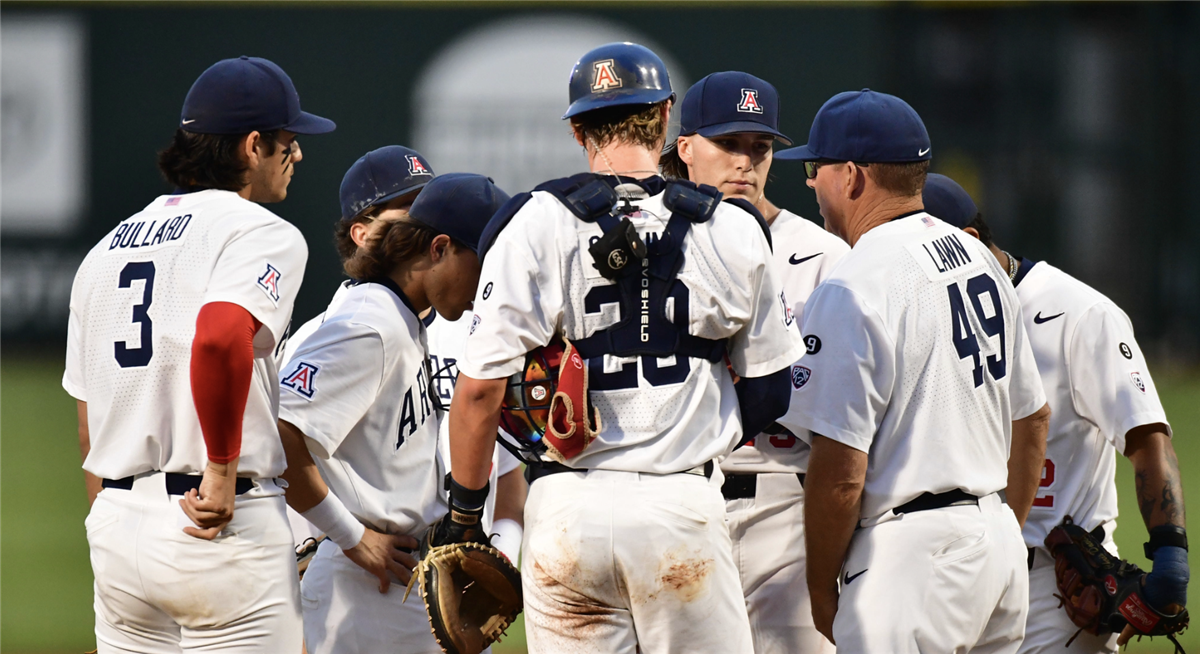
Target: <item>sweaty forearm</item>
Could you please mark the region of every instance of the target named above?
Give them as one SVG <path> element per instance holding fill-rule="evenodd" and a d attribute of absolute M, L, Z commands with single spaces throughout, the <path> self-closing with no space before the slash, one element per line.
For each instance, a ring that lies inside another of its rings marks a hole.
<path fill-rule="evenodd" d="M 823 597 L 836 596 L 838 592 L 838 576 L 861 512 L 861 501 L 867 461 L 866 454 L 821 436 L 814 434 L 812 451 L 805 487 L 804 515 L 807 556 L 807 582 L 811 595 Z"/>
<path fill-rule="evenodd" d="M 1185 510 L 1179 465 L 1173 446 L 1162 425 L 1147 425 L 1130 430 L 1126 438 L 1126 455 L 1134 468 L 1137 497 L 1141 514 L 1148 529 L 1164 525 L 1185 527 Z"/>
<path fill-rule="evenodd" d="M 449 417 L 449 431 L 452 477 L 462 486 L 468 489 L 482 489 L 488 482 L 500 416 L 500 408 L 507 383 L 505 379 L 487 380 L 476 380 L 460 372 Z"/>
<path fill-rule="evenodd" d="M 1008 463 L 1008 483 L 1006 489 L 1006 501 L 1016 516 L 1019 524 L 1023 527 L 1030 512 L 1038 490 L 1045 461 L 1046 442 L 1050 412 L 1048 405 L 1030 416 L 1013 422 L 1010 455 Z"/>

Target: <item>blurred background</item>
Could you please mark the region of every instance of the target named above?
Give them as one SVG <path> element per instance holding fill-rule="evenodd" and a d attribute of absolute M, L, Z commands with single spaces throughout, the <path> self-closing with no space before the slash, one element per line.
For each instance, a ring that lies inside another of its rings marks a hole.
<path fill-rule="evenodd" d="M 666 60 L 677 93 L 710 72 L 741 69 L 767 79 L 780 90 L 782 130 L 803 144 L 815 111 L 834 93 L 867 87 L 901 96 L 925 118 L 934 146 L 933 170 L 953 177 L 971 192 L 993 228 L 999 245 L 1016 254 L 1049 261 L 1105 292 L 1131 316 L 1174 427 L 1189 500 L 1200 507 L 1200 444 L 1200 182 L 1200 3 L 883 3 L 861 4 L 715 3 L 160 3 L 5 3 L 0 10 L 0 533 L 0 650 L 7 652 L 81 652 L 92 648 L 91 576 L 83 527 L 86 504 L 75 436 L 74 403 L 60 388 L 70 282 L 85 252 L 117 223 L 169 190 L 155 170 L 155 153 L 169 142 L 191 81 L 216 60 L 245 54 L 270 58 L 291 74 L 306 109 L 338 121 L 334 134 L 302 138 L 303 156 L 286 201 L 271 208 L 304 231 L 312 254 L 294 317 L 297 325 L 323 309 L 341 276 L 332 240 L 341 176 L 367 150 L 397 142 L 425 153 L 437 172 L 467 171 L 488 174 L 511 194 L 587 166 L 561 119 L 571 64 L 585 51 L 606 41 L 631 40 L 651 47 Z M 766 191 L 775 203 L 821 223 L 800 166 L 779 162 Z M 1124 526 L 1116 535 L 1124 553 L 1139 561 L 1144 532 L 1133 501 L 1131 474 L 1123 459 L 1118 473 Z M 1141 642 L 1134 651 L 1171 651 L 1168 643 Z M 518 632 L 497 653 L 524 651 Z"/>

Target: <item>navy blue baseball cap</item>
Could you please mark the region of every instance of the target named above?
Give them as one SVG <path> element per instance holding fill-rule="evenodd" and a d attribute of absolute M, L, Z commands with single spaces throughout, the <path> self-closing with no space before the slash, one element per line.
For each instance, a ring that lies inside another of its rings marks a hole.
<path fill-rule="evenodd" d="M 501 206 L 510 199 L 509 195 L 495 185 L 491 178 L 482 175 L 466 173 L 450 173 L 436 177 L 425 186 L 408 211 L 411 218 L 466 245 L 477 253 L 481 234 L 492 217 Z"/>
<path fill-rule="evenodd" d="M 435 173 L 425 158 L 413 149 L 392 144 L 369 152 L 356 161 L 345 174 L 340 187 L 341 220 L 351 220 L 372 207 L 420 190 L 434 178 Z"/>
<path fill-rule="evenodd" d="M 774 159 L 809 161 L 822 160 L 849 161 L 867 163 L 899 163 L 929 160 L 932 155 L 929 135 L 920 117 L 912 107 L 898 97 L 865 89 L 857 92 L 838 93 L 823 105 L 814 118 L 807 144 L 774 153 Z"/>
<path fill-rule="evenodd" d="M 289 76 L 275 63 L 263 58 L 242 56 L 217 62 L 202 73 L 192 86 L 185 99 L 179 127 L 191 133 L 229 135 L 281 130 L 308 135 L 328 133 L 337 127 L 333 121 L 302 111 L 298 94 Z"/>
<path fill-rule="evenodd" d="M 730 71 L 710 74 L 693 85 L 686 93 L 680 105 L 681 135 L 699 134 L 705 138 L 734 133 L 760 133 L 772 135 L 787 145 L 792 145 L 792 140 L 778 130 L 779 101 L 776 89 L 766 81 L 746 73 Z"/>
<path fill-rule="evenodd" d="M 584 54 L 573 67 L 569 81 L 569 108 L 562 118 L 567 119 L 584 112 L 602 108 L 625 105 L 652 104 L 674 98 L 667 70 L 660 57 L 644 46 L 627 42 L 617 42 L 600 46 Z"/>
<path fill-rule="evenodd" d="M 960 229 L 964 228 L 972 222 L 979 212 L 970 195 L 955 181 L 943 175 L 930 173 L 927 177 L 923 193 L 924 211 Z"/>

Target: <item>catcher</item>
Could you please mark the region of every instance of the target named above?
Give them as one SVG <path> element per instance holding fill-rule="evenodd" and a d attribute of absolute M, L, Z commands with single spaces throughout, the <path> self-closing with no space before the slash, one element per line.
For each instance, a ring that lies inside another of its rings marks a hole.
<path fill-rule="evenodd" d="M 439 654 L 443 650 L 431 637 L 425 608 L 391 583 L 408 583 L 415 560 L 409 552 L 426 529 L 448 510 L 441 491 L 445 468 L 437 454 L 438 416 L 432 403 L 425 331 L 418 314 L 431 306 L 452 320 L 470 308 L 480 270 L 475 249 L 484 224 L 508 196 L 483 175 L 451 174 L 433 178 L 407 210 L 382 206 L 374 218 L 383 223 L 345 264 L 346 272 L 357 281 L 336 299 L 317 329 L 296 348 L 280 379 L 280 433 L 288 459 L 288 503 L 329 538 L 322 542 L 303 577 L 301 588 L 305 643 L 310 654 L 401 652 L 408 654 Z"/>
<path fill-rule="evenodd" d="M 1189 575 L 1183 494 L 1170 428 L 1128 317 L 1111 300 L 1050 264 L 1013 256 L 997 247 L 986 223 L 968 194 L 948 177 L 930 174 L 923 193 L 926 211 L 978 238 L 1009 272 L 1023 310 L 1023 319 L 1052 412 L 1040 488 L 1022 532 L 1029 549 L 1030 606 L 1022 652 L 1112 653 L 1134 635 L 1171 635 L 1187 625 L 1186 594 Z M 1116 452 L 1122 452 L 1135 468 L 1137 500 L 1150 535 L 1144 551 L 1154 564 L 1149 574 L 1118 558 L 1112 536 L 1118 511 L 1114 478 Z"/>

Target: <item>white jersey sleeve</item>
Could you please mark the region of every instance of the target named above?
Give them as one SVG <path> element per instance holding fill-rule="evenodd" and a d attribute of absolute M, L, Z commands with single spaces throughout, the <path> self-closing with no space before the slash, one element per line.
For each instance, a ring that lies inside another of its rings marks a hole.
<path fill-rule="evenodd" d="M 1157 423 L 1166 424 L 1166 417 L 1143 354 L 1135 339 L 1131 323 L 1125 313 L 1108 301 L 1092 306 L 1078 321 L 1070 346 L 1069 368 L 1073 401 L 1078 413 L 1099 427 L 1100 431 L 1119 452 L 1125 452 L 1125 435 L 1136 426 Z"/>
<path fill-rule="evenodd" d="M 256 354 L 272 350 L 284 337 L 303 276 L 307 259 L 307 246 L 299 230 L 290 224 L 282 221 L 250 221 L 233 215 L 225 223 L 230 229 L 225 236 L 227 240 L 217 261 L 204 298 L 204 303 L 225 302 L 236 304 L 250 312 L 267 329 L 255 335 Z"/>
<path fill-rule="evenodd" d="M 801 420 L 811 431 L 864 452 L 868 451 L 890 402 L 896 373 L 895 346 L 884 327 L 882 319 L 851 290 L 840 285 L 827 283 L 817 288 L 809 300 L 803 332 L 811 336 L 807 355 L 798 362 L 805 376 L 799 386 L 805 390 L 803 402 L 792 402 L 788 413 L 803 413 Z M 838 365 L 815 368 L 805 364 L 821 354 L 822 350 L 836 352 L 841 360 Z M 797 422 L 784 417 L 784 423 Z"/>
<path fill-rule="evenodd" d="M 384 347 L 380 334 L 371 326 L 358 322 L 342 320 L 326 323 L 307 337 L 290 359 L 282 374 L 280 418 L 296 426 L 309 440 L 310 449 L 326 460 L 330 458 L 377 398 L 384 371 Z"/>
<path fill-rule="evenodd" d="M 733 370 L 740 376 L 753 378 L 767 376 L 792 364 L 802 353 L 799 338 L 788 338 L 789 332 L 799 336 L 799 329 L 790 303 L 771 262 L 771 251 L 764 235 L 757 243 L 756 251 L 749 254 L 749 258 L 756 262 L 751 272 L 751 311 L 747 325 L 730 339 L 728 353 Z M 781 324 L 787 327 L 786 331 L 777 327 Z"/>
<path fill-rule="evenodd" d="M 558 332 L 562 314 L 561 308 L 566 302 L 560 264 L 561 257 L 553 239 L 525 239 L 528 231 L 520 228 L 526 217 L 542 211 L 558 211 L 557 200 L 545 193 L 538 193 L 520 210 L 506 229 L 501 231 L 483 262 L 469 335 L 473 335 L 482 324 L 494 338 L 467 338 L 458 364 L 461 371 L 476 379 L 494 379 L 506 377 L 520 371 L 523 367 L 526 353 L 549 342 Z"/>

